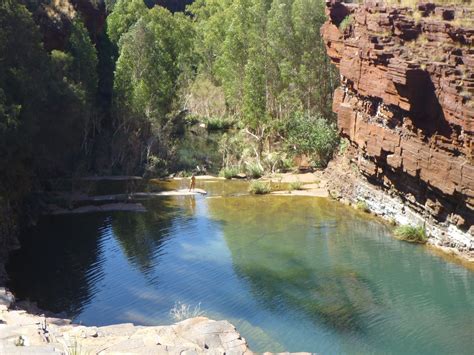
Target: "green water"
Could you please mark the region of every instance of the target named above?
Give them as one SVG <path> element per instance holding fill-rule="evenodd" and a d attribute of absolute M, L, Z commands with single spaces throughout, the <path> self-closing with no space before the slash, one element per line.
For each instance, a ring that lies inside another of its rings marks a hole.
<path fill-rule="evenodd" d="M 398 241 L 391 236 L 389 227 L 364 214 L 327 199 L 305 197 L 250 196 L 246 194 L 246 182 L 198 182 L 198 186 L 209 191 L 208 197 L 185 197 L 163 198 L 145 202 L 148 212 L 143 214 L 117 213 L 44 217 L 36 228 L 23 236 L 23 248 L 14 255 L 8 268 L 13 280 L 10 285 L 19 297 L 38 302 L 40 307 L 65 314 L 84 324 L 101 325 L 124 322 L 148 325 L 168 324 L 174 321 L 169 312 L 177 301 L 199 307 L 209 318 L 230 320 L 248 341 L 253 351 L 307 351 L 325 354 L 366 354 L 370 353 L 417 354 L 471 354 L 474 348 L 474 273 L 431 253 L 427 248 Z"/>

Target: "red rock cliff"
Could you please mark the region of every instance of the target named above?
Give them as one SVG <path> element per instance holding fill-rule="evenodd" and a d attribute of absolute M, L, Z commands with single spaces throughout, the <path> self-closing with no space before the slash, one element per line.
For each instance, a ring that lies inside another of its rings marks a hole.
<path fill-rule="evenodd" d="M 341 87 L 335 91 L 333 109 L 337 113 L 340 132 L 357 148 L 358 155 L 354 160 L 362 173 L 371 182 L 401 196 L 411 207 L 441 223 L 455 225 L 463 231 L 474 234 L 474 167 L 473 163 L 474 131 L 474 53 L 474 12 L 470 8 L 442 7 L 431 4 L 418 5 L 416 9 L 388 6 L 380 2 L 368 1 L 361 5 L 345 4 L 338 0 L 327 2 L 327 20 L 321 30 L 330 58 L 341 72 Z"/>

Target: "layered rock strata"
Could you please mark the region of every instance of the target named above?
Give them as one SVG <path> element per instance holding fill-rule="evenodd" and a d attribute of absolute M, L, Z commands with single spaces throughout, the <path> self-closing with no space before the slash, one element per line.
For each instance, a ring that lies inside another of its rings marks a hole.
<path fill-rule="evenodd" d="M 403 203 L 410 211 L 422 216 L 424 221 L 437 232 L 432 234 L 441 242 L 471 253 L 474 249 L 474 104 L 474 12 L 472 8 L 442 7 L 428 3 L 418 5 L 414 8 L 387 5 L 383 2 L 369 1 L 359 5 L 343 3 L 339 0 L 330 0 L 326 12 L 328 19 L 321 29 L 328 55 L 340 71 L 341 85 L 334 94 L 333 109 L 336 113 L 341 134 L 348 139 L 356 151 L 353 161 L 366 179 Z"/>

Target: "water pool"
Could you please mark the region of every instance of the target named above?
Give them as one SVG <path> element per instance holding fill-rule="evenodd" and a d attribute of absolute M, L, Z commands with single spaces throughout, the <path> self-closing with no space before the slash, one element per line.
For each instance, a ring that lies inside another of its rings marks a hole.
<path fill-rule="evenodd" d="M 327 199 L 307 197 L 251 196 L 245 194 L 245 182 L 199 182 L 197 186 L 210 191 L 209 197 L 184 197 L 162 198 L 146 202 L 147 214 L 113 213 L 43 217 L 37 226 L 22 237 L 23 248 L 13 254 L 8 269 L 12 278 L 10 286 L 19 298 L 35 301 L 42 308 L 67 315 L 86 325 L 105 325 L 122 322 L 149 325 L 174 323 L 170 311 L 177 301 L 199 309 L 212 319 L 227 319 L 235 325 L 254 351 L 306 351 L 324 354 L 348 353 L 445 354 L 470 354 L 474 348 L 474 272 L 437 256 L 424 247 L 401 242 L 391 237 L 390 228 L 365 214 Z"/>

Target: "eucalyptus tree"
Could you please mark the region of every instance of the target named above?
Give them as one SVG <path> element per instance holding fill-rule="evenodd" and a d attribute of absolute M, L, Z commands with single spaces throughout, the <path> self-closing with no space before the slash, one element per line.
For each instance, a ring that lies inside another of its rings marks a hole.
<path fill-rule="evenodd" d="M 114 89 L 114 103 L 116 122 L 116 132 L 124 134 L 130 149 L 139 150 L 137 165 L 149 158 L 151 154 L 155 152 L 167 157 L 170 123 L 180 87 L 180 82 L 186 80 L 192 70 L 193 60 L 193 48 L 192 44 L 194 33 L 190 21 L 182 14 L 173 14 L 161 7 L 156 7 L 146 12 L 130 29 L 127 33 L 123 34 L 119 42 L 119 56 L 116 66 Z M 127 160 L 127 156 L 122 156 L 122 160 Z"/>

